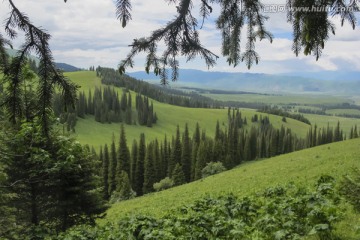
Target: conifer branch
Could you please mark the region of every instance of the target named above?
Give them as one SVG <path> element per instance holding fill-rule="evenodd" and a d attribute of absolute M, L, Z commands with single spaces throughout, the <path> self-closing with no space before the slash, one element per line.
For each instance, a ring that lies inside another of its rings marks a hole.
<path fill-rule="evenodd" d="M 22 91 L 20 87 L 23 81 L 21 74 L 21 70 L 27 63 L 27 56 L 33 51 L 40 59 L 39 72 L 39 82 L 37 91 L 38 99 L 36 108 L 40 117 L 44 135 L 48 136 L 51 126 L 50 119 L 52 114 L 51 109 L 51 103 L 54 92 L 54 87 L 58 86 L 61 90 L 67 104 L 75 105 L 77 86 L 66 79 L 60 71 L 56 68 L 48 42 L 51 36 L 43 30 L 35 26 L 30 22 L 29 18 L 16 7 L 12 0 L 8 0 L 11 9 L 10 14 L 5 23 L 5 30 L 8 36 L 12 39 L 17 38 L 17 33 L 16 29 L 25 33 L 25 42 L 9 65 L 4 71 L 5 75 L 5 79 L 8 83 L 8 89 L 4 104 L 7 109 L 10 121 L 15 124 L 23 118 L 22 99 Z"/>

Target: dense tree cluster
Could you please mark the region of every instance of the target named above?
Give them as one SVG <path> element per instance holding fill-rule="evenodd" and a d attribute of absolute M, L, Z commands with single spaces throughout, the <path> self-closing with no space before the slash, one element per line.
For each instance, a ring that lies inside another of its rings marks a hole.
<path fill-rule="evenodd" d="M 340 113 L 333 114 L 331 113 L 327 113 L 326 110 L 329 109 L 355 109 L 360 110 L 359 108 L 356 108 L 349 106 L 349 108 L 333 107 L 335 106 L 328 108 L 323 106 L 322 109 L 317 109 L 303 108 L 299 108 L 298 111 L 300 113 L 315 114 L 319 115 L 336 116 L 348 118 L 360 118 L 360 113 L 358 114 Z"/>
<path fill-rule="evenodd" d="M 158 86 L 142 81 L 140 81 L 125 74 L 121 75 L 116 71 L 114 69 L 101 67 L 100 66 L 96 68 L 97 76 L 101 78 L 101 83 L 108 85 L 112 85 L 118 87 L 122 87 L 139 93 L 150 98 L 161 102 L 179 106 L 199 108 L 219 108 L 222 106 L 224 106 L 222 102 L 218 101 L 212 99 L 193 92 L 188 93 L 183 91 L 177 90 L 172 89 L 168 87 Z"/>
<path fill-rule="evenodd" d="M 292 113 L 286 111 L 278 107 L 265 106 L 257 111 L 270 114 L 272 114 L 285 117 L 294 119 L 305 123 L 310 125 L 311 124 L 309 120 L 307 118 L 300 114 Z"/>
<path fill-rule="evenodd" d="M 38 89 L 36 80 L 41 80 L 34 71 L 29 68 L 30 64 L 22 67 L 19 77 L 18 91 L 12 92 L 7 87 L 0 97 L 2 106 L 0 119 L 1 123 L 0 134 L 0 213 L 7 221 L 0 228 L 0 238 L 9 239 L 17 239 L 22 236 L 26 236 L 33 240 L 38 237 L 37 233 L 38 229 L 47 229 L 51 231 L 61 231 L 78 224 L 85 223 L 93 224 L 95 218 L 106 209 L 99 190 L 102 185 L 99 177 L 98 166 L 96 158 L 89 148 L 82 146 L 74 140 L 61 135 L 53 128 L 54 122 L 53 112 L 49 104 L 55 93 L 51 91 L 43 96 L 46 107 L 45 116 L 41 116 L 42 106 L 37 95 L 44 93 Z M 12 107 L 5 107 L 10 102 L 5 102 L 11 92 L 17 102 L 19 112 L 14 113 Z M 5 74 L 6 86 L 10 86 L 13 79 Z M 16 59 L 8 60 L 12 65 Z M 62 99 L 61 94 L 57 98 Z"/>
<path fill-rule="evenodd" d="M 311 126 L 307 134 L 307 147 L 312 147 L 320 145 L 344 140 L 345 137 L 343 132 L 340 127 L 340 122 L 338 122 L 335 128 L 329 127 L 329 125 L 325 128 L 318 128 L 316 123 L 314 127 Z"/>
<path fill-rule="evenodd" d="M 175 185 L 181 184 L 202 178 L 202 170 L 211 162 L 218 162 L 229 169 L 245 161 L 268 157 L 301 149 L 306 146 L 305 140 L 300 139 L 291 133 L 291 130 L 283 127 L 279 130 L 272 127 L 267 117 L 260 116 L 257 126 L 247 127 L 246 119 L 243 119 L 239 110 L 234 110 L 230 111 L 229 120 L 227 128 L 221 129 L 219 123 L 217 123 L 215 135 L 214 139 L 207 137 L 204 130 L 202 133 L 199 124 L 196 125 L 196 129 L 192 138 L 189 135 L 188 125 L 186 125 L 182 134 L 178 127 L 170 142 L 167 137 L 162 141 L 154 140 L 145 145 L 145 135 L 141 135 L 140 140 L 133 143 L 131 154 L 121 160 L 117 157 L 121 148 L 126 148 L 123 140 L 118 149 L 111 148 L 110 161 L 105 150 L 102 157 L 104 162 L 103 166 L 108 167 L 105 171 L 110 173 L 124 160 L 131 167 L 128 172 L 132 188 L 139 195 L 154 191 L 153 185 L 165 178 L 169 177 L 173 180 Z M 104 181 L 105 190 L 111 185 L 111 180 L 116 178 L 110 174 Z M 114 141 L 111 146 L 115 146 Z"/>
<path fill-rule="evenodd" d="M 109 86 L 104 88 L 95 88 L 94 92 L 89 91 L 87 96 L 84 92 L 80 92 L 75 108 L 69 109 L 68 111 L 64 111 L 64 107 L 60 95 L 55 95 L 53 105 L 55 116 L 59 118 L 62 124 L 66 123 L 68 132 L 69 130 L 75 131 L 76 119 L 78 117 L 83 118 L 87 115 L 93 115 L 96 121 L 102 123 L 118 123 L 122 122 L 128 124 L 138 124 L 150 127 L 157 122 L 158 119 L 153 106 L 152 102 L 150 102 L 148 98 L 138 94 L 136 96 L 136 106 L 132 108 L 132 97 L 130 91 L 125 90 L 124 89 L 120 99 L 118 91 Z M 137 115 L 137 118 L 133 117 Z"/>
<path fill-rule="evenodd" d="M 50 35 L 40 28 L 33 25 L 27 16 L 17 9 L 13 2 L 9 0 L 10 13 L 4 23 L 6 34 L 13 40 L 19 35 L 24 36 L 24 42 L 17 53 L 11 59 L 6 53 L 5 46 L 11 46 L 11 42 L 7 40 L 0 34 L 0 72 L 2 76 L 1 83 L 0 110 L 0 211 L 1 216 L 0 225 L 0 239 L 42 239 L 43 230 L 58 232 L 78 224 L 85 223 L 94 224 L 94 219 L 106 209 L 99 190 L 98 167 L 94 155 L 88 148 L 82 146 L 77 142 L 58 133 L 54 128 L 54 118 L 52 106 L 55 94 L 59 91 L 64 108 L 75 107 L 77 86 L 69 81 L 55 66 L 49 44 Z M 40 62 L 36 68 L 33 60 L 29 61 L 30 53 L 35 53 Z"/>
<path fill-rule="evenodd" d="M 163 141 L 156 140 L 146 143 L 144 133 L 140 137 L 140 141 L 133 141 L 131 154 L 126 148 L 126 141 L 122 141 L 117 150 L 113 147 L 111 149 L 110 160 L 113 164 L 106 164 L 109 161 L 105 150 L 102 158 L 104 162 L 103 166 L 107 167 L 106 172 L 112 172 L 124 160 L 127 170 L 130 181 L 131 189 L 135 191 L 137 196 L 154 191 L 154 185 L 157 190 L 172 186 L 194 181 L 204 177 L 204 168 L 220 163 L 226 169 L 230 169 L 246 161 L 270 157 L 324 144 L 344 140 L 345 137 L 339 122 L 335 128 L 328 127 L 321 129 L 311 127 L 305 138 L 299 138 L 288 129 L 283 126 L 279 129 L 275 129 L 271 124 L 268 117 L 256 114 L 252 116 L 253 124 L 249 127 L 246 118 L 242 117 L 241 112 L 237 109 L 228 109 L 228 123 L 222 127 L 218 121 L 215 130 L 214 138 L 208 137 L 205 132 L 200 130 L 200 125 L 196 124 L 194 135 L 190 137 L 187 123 L 182 134 L 178 125 L 174 136 L 170 140 L 165 136 Z M 104 181 L 105 190 L 112 180 L 116 179 L 115 175 L 109 176 Z M 355 125 L 350 136 L 354 138 L 359 136 Z M 128 158 L 119 159 L 118 154 L 123 151 Z M 122 129 L 120 136 L 125 136 Z M 112 146 L 116 146 L 113 140 Z M 173 183 L 169 184 L 171 179 Z"/>

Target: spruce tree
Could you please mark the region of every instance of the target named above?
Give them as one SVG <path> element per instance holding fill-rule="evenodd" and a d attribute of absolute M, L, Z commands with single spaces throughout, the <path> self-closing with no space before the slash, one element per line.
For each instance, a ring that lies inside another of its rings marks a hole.
<path fill-rule="evenodd" d="M 181 155 L 181 164 L 183 168 L 183 172 L 185 177 L 185 181 L 188 182 L 190 181 L 191 175 L 191 148 L 189 134 L 188 126 L 186 123 L 185 128 L 185 130 L 183 134 L 182 146 Z"/>
<path fill-rule="evenodd" d="M 334 142 L 340 141 L 342 140 L 342 136 L 340 126 L 340 122 L 338 121 L 337 125 L 334 130 L 333 141 Z"/>
<path fill-rule="evenodd" d="M 154 189 L 153 190 L 153 185 L 156 181 L 155 170 L 154 164 L 153 147 L 153 143 L 149 143 L 147 147 L 146 155 L 144 165 L 144 173 L 143 192 L 144 194 L 152 192 Z"/>
<path fill-rule="evenodd" d="M 121 124 L 120 135 L 119 145 L 117 155 L 118 162 L 117 165 L 118 166 L 117 173 L 119 174 L 122 172 L 120 171 L 125 171 L 129 176 L 130 174 L 130 152 L 127 145 L 126 136 L 124 126 L 125 125 Z"/>
<path fill-rule="evenodd" d="M 112 197 L 112 202 L 116 202 L 118 201 L 125 200 L 129 199 L 133 197 L 133 190 L 132 190 L 128 174 L 124 171 L 121 171 L 117 178 L 117 188 L 115 193 L 114 191 L 114 197 Z"/>
<path fill-rule="evenodd" d="M 180 165 L 181 161 L 181 154 L 182 148 L 180 138 L 180 133 L 179 126 L 177 126 L 175 139 L 173 144 L 171 156 L 169 164 L 169 170 L 168 170 L 170 177 L 174 169 L 176 164 L 179 163 Z"/>
<path fill-rule="evenodd" d="M 136 184 L 135 180 L 136 178 L 136 167 L 138 155 L 138 145 L 136 140 L 134 139 L 133 141 L 131 153 L 130 173 L 130 178 L 131 186 L 133 186 L 133 188 Z"/>
<path fill-rule="evenodd" d="M 202 179 L 201 178 L 201 173 L 202 169 L 206 166 L 207 160 L 207 153 L 209 149 L 208 150 L 207 145 L 205 141 L 202 141 L 199 146 L 197 151 L 195 167 L 194 180 Z"/>
<path fill-rule="evenodd" d="M 102 148 L 101 146 L 99 156 L 100 154 L 100 160 L 102 160 L 102 169 L 103 187 L 103 196 L 104 200 L 109 200 L 109 154 L 107 153 L 108 154 L 103 154 Z M 106 146 L 105 144 L 106 148 L 107 149 L 107 145 Z M 107 155 L 107 157 L 105 156 Z"/>
<path fill-rule="evenodd" d="M 164 140 L 162 145 L 161 158 L 162 158 L 161 165 L 161 179 L 166 178 L 164 177 L 168 176 L 168 167 L 170 156 L 170 147 L 167 140 L 167 136 L 165 134 Z"/>
<path fill-rule="evenodd" d="M 127 92 L 123 91 L 120 104 L 121 105 L 121 109 L 124 113 L 125 112 L 128 106 L 127 102 L 127 98 L 126 93 Z"/>
<path fill-rule="evenodd" d="M 144 172 L 144 165 L 146 152 L 145 139 L 145 135 L 142 133 L 140 136 L 139 146 L 138 150 L 138 154 L 135 171 L 135 176 L 134 180 L 135 184 L 134 189 L 137 195 L 139 196 L 143 195 Z"/>
<path fill-rule="evenodd" d="M 116 179 L 118 163 L 117 158 L 115 142 L 115 138 L 113 134 L 110 150 L 110 158 L 109 156 L 108 149 L 107 145 L 105 145 L 104 150 L 104 158 L 107 154 L 108 155 L 110 163 L 109 176 L 109 194 L 111 197 L 112 192 L 116 190 Z"/>
<path fill-rule="evenodd" d="M 251 145 L 250 134 L 247 134 L 246 137 L 244 149 L 244 160 L 248 161 L 251 160 L 252 160 L 251 148 L 250 143 Z M 226 165 L 225 167 L 227 167 Z"/>
<path fill-rule="evenodd" d="M 159 143 L 157 139 L 156 138 L 153 142 L 153 150 L 154 166 L 155 182 L 159 182 L 162 178 L 163 180 L 161 168 L 162 162 L 160 155 L 160 152 Z"/>
<path fill-rule="evenodd" d="M 193 142 L 198 145 L 200 144 L 201 135 L 200 134 L 200 127 L 198 122 L 197 121 L 196 126 L 193 138 Z"/>
<path fill-rule="evenodd" d="M 357 125 L 356 124 L 354 128 L 354 132 L 353 136 L 354 138 L 358 138 L 359 136 L 359 134 L 357 129 Z"/>
<path fill-rule="evenodd" d="M 178 162 L 175 166 L 175 167 L 172 174 L 172 179 L 174 182 L 174 186 L 178 186 L 183 184 L 187 181 L 185 179 L 185 175 L 183 171 L 183 168 Z"/>

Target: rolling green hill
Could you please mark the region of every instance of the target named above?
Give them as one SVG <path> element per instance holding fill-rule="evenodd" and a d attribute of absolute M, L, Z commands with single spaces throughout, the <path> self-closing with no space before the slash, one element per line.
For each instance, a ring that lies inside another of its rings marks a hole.
<path fill-rule="evenodd" d="M 192 134 L 198 121 L 201 128 L 206 130 L 207 135 L 213 137 L 217 119 L 224 127 L 227 123 L 227 109 L 212 109 L 190 108 L 180 107 L 153 101 L 155 111 L 158 117 L 157 123 L 151 128 L 135 125 L 125 125 L 128 144 L 131 144 L 134 139 L 138 139 L 141 133 L 145 133 L 146 139 L 151 140 L 156 138 L 161 139 L 166 135 L 170 137 L 175 134 L 176 127 L 178 124 L 182 132 L 186 123 L 188 123 L 190 134 Z M 112 135 L 114 132 L 116 139 L 120 130 L 120 124 L 103 124 L 96 122 L 92 116 L 89 116 L 84 119 L 79 119 L 76 128 L 76 137 L 81 143 L 93 146 L 97 149 L 102 145 L 111 141 Z M 65 73 L 71 80 L 80 86 L 79 91 L 84 91 L 86 95 L 88 92 L 96 87 L 105 87 L 101 83 L 100 79 L 96 76 L 95 72 L 87 71 L 80 71 L 78 72 Z M 299 136 L 304 137 L 307 131 L 309 126 L 296 120 L 290 119 L 285 123 L 281 121 L 282 117 L 265 114 L 261 114 L 264 116 L 269 116 L 271 122 L 276 128 L 282 125 L 290 129 Z M 257 111 L 248 109 L 241 109 L 242 115 L 249 120 Z M 132 93 L 133 101 L 136 93 Z M 117 88 L 120 94 L 122 90 Z"/>
<path fill-rule="evenodd" d="M 217 196 L 225 193 L 232 192 L 238 196 L 245 196 L 264 189 L 264 188 L 292 182 L 300 186 L 312 186 L 321 175 L 330 175 L 340 180 L 342 176 L 350 171 L 354 167 L 360 167 L 360 159 L 358 154 L 358 150 L 360 146 L 360 139 L 355 139 L 321 146 L 275 157 L 273 158 L 245 163 L 234 169 L 191 183 L 160 192 L 154 193 L 130 200 L 117 203 L 112 206 L 107 212 L 106 219 L 100 222 L 108 221 L 113 222 L 122 217 L 128 214 L 144 214 L 157 217 L 163 216 L 171 209 L 177 208 L 207 195 Z M 355 237 L 354 223 L 358 222 L 360 215 L 353 212 L 349 206 L 344 204 L 341 206 L 347 209 L 343 220 L 339 225 L 338 231 L 341 236 L 348 236 L 344 239 L 359 239 Z"/>

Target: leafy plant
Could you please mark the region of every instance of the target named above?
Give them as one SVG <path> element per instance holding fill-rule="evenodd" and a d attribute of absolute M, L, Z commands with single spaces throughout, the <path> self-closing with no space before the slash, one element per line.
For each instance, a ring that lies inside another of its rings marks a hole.
<path fill-rule="evenodd" d="M 354 209 L 358 212 L 360 212 L 360 169 L 356 167 L 353 171 L 353 173 L 345 176 L 344 177 L 341 183 L 340 188 L 340 193 L 345 196 L 348 201 L 353 205 Z"/>
<path fill-rule="evenodd" d="M 208 177 L 208 176 L 212 175 L 225 171 L 226 169 L 221 162 L 209 162 L 211 163 L 207 163 L 207 165 L 203 168 L 201 172 L 202 176 L 202 178 Z"/>
<path fill-rule="evenodd" d="M 170 188 L 174 185 L 174 182 L 171 178 L 167 177 L 163 179 L 159 182 L 154 184 L 153 187 L 155 190 L 156 191 L 160 191 Z"/>
<path fill-rule="evenodd" d="M 334 186 L 334 179 L 327 177 L 322 177 L 316 185 L 314 191 L 293 185 L 285 186 L 277 186 L 251 196 L 240 198 L 231 193 L 217 197 L 207 196 L 191 204 L 172 211 L 160 219 L 142 215 L 128 217 L 121 219 L 117 225 L 106 224 L 101 228 L 83 230 L 79 232 L 79 228 L 74 229 L 63 236 L 73 239 L 112 239 L 109 235 L 115 236 L 119 239 L 244 239 L 297 239 L 312 236 L 322 239 L 334 239 L 334 224 L 340 220 L 340 213 L 338 207 L 337 194 L 332 190 Z M 96 232 L 96 238 L 89 236 Z"/>

